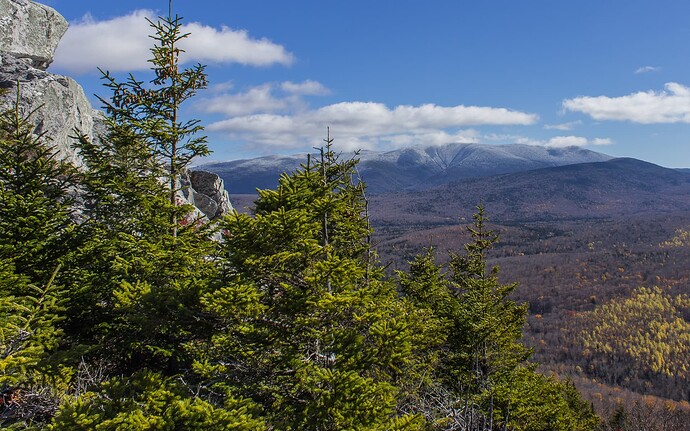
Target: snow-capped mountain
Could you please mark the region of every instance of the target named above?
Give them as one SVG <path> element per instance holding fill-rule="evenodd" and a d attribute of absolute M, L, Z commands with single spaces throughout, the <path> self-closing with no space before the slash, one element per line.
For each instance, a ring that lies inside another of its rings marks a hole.
<path fill-rule="evenodd" d="M 455 143 L 441 146 L 413 147 L 384 152 L 362 151 L 358 156 L 360 163 L 358 169 L 362 178 L 367 184 L 369 193 L 375 194 L 394 191 L 419 190 L 463 179 L 524 171 L 541 168 L 611 160 L 611 156 L 578 147 L 556 148 L 516 144 L 508 145 L 495 145 Z M 280 173 L 293 171 L 308 160 L 306 153 L 287 156 L 267 156 L 258 158 L 206 164 L 198 167 L 218 174 L 224 181 L 231 194 L 254 193 L 257 188 L 275 188 Z M 353 154 L 342 153 L 341 157 L 348 158 Z"/>

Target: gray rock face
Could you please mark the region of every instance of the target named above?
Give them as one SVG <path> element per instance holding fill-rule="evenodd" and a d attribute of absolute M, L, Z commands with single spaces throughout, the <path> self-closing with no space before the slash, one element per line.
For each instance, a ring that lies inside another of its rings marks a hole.
<path fill-rule="evenodd" d="M 105 132 L 101 112 L 93 109 L 81 86 L 71 78 L 50 73 L 44 70 L 52 60 L 54 51 L 60 39 L 67 29 L 67 21 L 52 8 L 25 0 L 0 0 L 0 89 L 6 92 L 0 95 L 0 111 L 15 106 L 17 86 L 19 84 L 20 109 L 24 115 L 31 113 L 30 121 L 35 127 L 35 134 L 44 136 L 51 141 L 58 157 L 69 161 L 78 166 L 82 166 L 82 161 L 73 146 L 75 130 L 79 130 L 95 140 Z M 183 190 L 180 197 L 200 209 L 197 215 L 212 219 L 231 211 L 232 207 L 222 181 L 217 175 L 205 172 L 194 172 L 181 179 Z"/>
<path fill-rule="evenodd" d="M 60 14 L 50 7 L 25 0 L 0 0 L 0 50 L 21 59 L 25 60 L 32 66 L 39 69 L 45 70 L 52 61 L 54 52 L 61 38 L 68 28 L 68 23 Z"/>
<path fill-rule="evenodd" d="M 6 93 L 0 97 L 0 109 L 6 109 L 12 106 L 16 99 L 17 82 L 20 88 L 20 108 L 26 114 L 35 111 L 29 120 L 36 126 L 35 134 L 43 134 L 50 139 L 60 158 L 66 159 L 80 167 L 81 161 L 72 147 L 74 130 L 78 129 L 90 136 L 93 136 L 94 122 L 99 115 L 91 106 L 81 86 L 71 78 L 52 74 L 33 67 L 9 53 L 0 53 L 0 88 L 5 89 Z"/>
<path fill-rule="evenodd" d="M 182 192 L 186 201 L 197 207 L 209 220 L 219 217 L 230 212 L 233 208 L 230 202 L 228 194 L 224 187 L 223 180 L 216 174 L 204 171 L 192 171 L 186 173 L 181 180 Z"/>
<path fill-rule="evenodd" d="M 71 78 L 52 74 L 45 71 L 46 67 L 52 62 L 55 49 L 68 27 L 68 23 L 60 14 L 50 7 L 26 0 L 0 0 L 0 89 L 5 89 L 5 94 L 0 96 L 0 110 L 12 107 L 16 99 L 16 92 L 18 83 L 20 88 L 20 108 L 23 114 L 33 113 L 30 120 L 35 126 L 35 134 L 42 134 L 51 141 L 59 157 L 80 166 L 82 162 L 72 147 L 75 128 L 93 137 L 94 124 L 101 115 L 92 108 L 81 86 Z"/>

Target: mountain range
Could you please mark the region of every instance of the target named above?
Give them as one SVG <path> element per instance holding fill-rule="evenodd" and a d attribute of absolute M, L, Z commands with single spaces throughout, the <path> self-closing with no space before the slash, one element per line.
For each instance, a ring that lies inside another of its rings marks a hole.
<path fill-rule="evenodd" d="M 494 145 L 455 143 L 441 146 L 413 147 L 384 152 L 362 151 L 356 155 L 360 160 L 358 168 L 360 176 L 366 183 L 369 194 L 378 194 L 401 191 L 422 190 L 464 179 L 519 172 L 543 168 L 611 160 L 611 156 L 577 147 L 557 148 L 516 144 L 508 145 Z M 281 173 L 293 171 L 308 159 L 306 153 L 288 156 L 268 156 L 250 159 L 205 164 L 197 167 L 218 174 L 224 181 L 231 194 L 254 194 L 257 188 L 274 188 Z M 343 153 L 340 157 L 350 157 L 353 155 Z"/>
<path fill-rule="evenodd" d="M 410 224 L 423 218 L 425 222 L 443 224 L 450 219 L 454 222 L 460 217 L 470 217 L 477 204 L 483 202 L 493 220 L 507 222 L 615 218 L 637 214 L 664 213 L 690 210 L 690 173 L 662 167 L 632 158 L 615 158 L 603 162 L 583 163 L 545 168 L 479 178 L 469 178 L 422 191 L 403 192 L 373 196 L 369 211 L 375 224 L 407 219 Z"/>

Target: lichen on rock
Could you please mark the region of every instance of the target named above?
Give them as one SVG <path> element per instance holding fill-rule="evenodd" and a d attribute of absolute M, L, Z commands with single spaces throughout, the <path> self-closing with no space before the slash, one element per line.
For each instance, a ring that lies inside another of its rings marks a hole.
<path fill-rule="evenodd" d="M 46 69 L 53 59 L 54 52 L 60 40 L 68 28 L 68 23 L 57 11 L 47 6 L 26 0 L 0 0 L 0 50 L 20 59 L 26 60 L 31 66 L 42 70 Z"/>

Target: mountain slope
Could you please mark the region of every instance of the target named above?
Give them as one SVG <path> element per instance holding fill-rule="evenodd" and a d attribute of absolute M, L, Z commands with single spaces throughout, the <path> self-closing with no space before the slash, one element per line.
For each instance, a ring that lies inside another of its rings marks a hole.
<path fill-rule="evenodd" d="M 460 217 L 470 217 L 478 203 L 483 202 L 492 220 L 504 222 L 601 218 L 613 218 L 635 214 L 670 212 L 690 210 L 690 174 L 634 159 L 622 158 L 602 162 L 577 164 L 487 177 L 462 180 L 424 191 L 381 195 L 372 197 L 370 214 L 375 225 L 439 224 L 454 223 Z"/>
<path fill-rule="evenodd" d="M 534 349 L 534 357 L 544 371 L 573 376 L 578 386 L 602 413 L 633 404 L 633 400 L 650 400 L 649 394 L 676 400 L 688 400 L 687 383 L 677 372 L 671 379 L 649 372 L 639 377 L 624 370 L 643 369 L 645 359 L 622 355 L 598 355 L 596 360 L 608 361 L 605 367 L 591 368 L 594 350 L 586 350 L 578 337 L 592 331 L 588 325 L 599 321 L 594 310 L 634 299 L 639 288 L 658 286 L 670 297 L 690 294 L 690 243 L 686 240 L 690 226 L 690 173 L 666 168 L 633 159 L 614 159 L 606 162 L 571 165 L 482 178 L 467 179 L 421 192 L 394 193 L 370 197 L 369 211 L 375 231 L 373 239 L 380 257 L 390 270 L 408 268 L 408 261 L 431 245 L 443 259 L 446 251 L 461 253 L 469 238 L 465 229 L 478 202 L 484 201 L 491 228 L 501 234 L 501 240 L 489 254 L 490 264 L 500 266 L 500 277 L 506 282 L 520 282 L 513 299 L 528 304 L 529 314 L 524 336 L 525 343 Z M 617 334 L 632 330 L 622 317 L 616 324 L 622 326 Z M 645 312 L 642 319 L 646 324 L 658 318 Z M 646 343 L 636 342 L 634 352 L 647 351 L 638 348 Z M 602 346 L 612 342 L 602 339 Z M 664 361 L 674 357 L 666 355 Z"/>
<path fill-rule="evenodd" d="M 481 177 L 571 164 L 604 161 L 612 159 L 607 155 L 576 147 L 562 148 L 553 148 L 525 145 L 448 144 L 443 146 L 415 147 L 386 152 L 362 151 L 359 155 L 360 160 L 359 171 L 371 194 L 408 190 L 423 190 L 435 186 L 467 178 Z M 254 193 L 256 188 L 273 188 L 281 172 L 291 172 L 307 161 L 306 153 L 292 156 L 269 156 L 252 159 L 206 164 L 199 168 L 216 173 L 224 180 L 232 194 Z"/>

